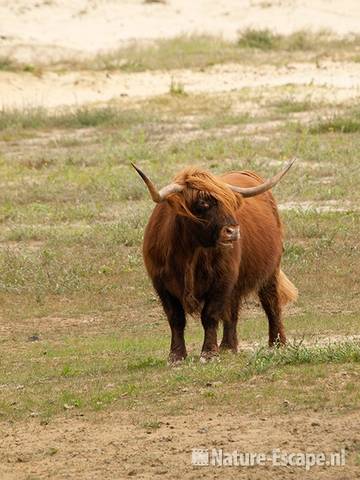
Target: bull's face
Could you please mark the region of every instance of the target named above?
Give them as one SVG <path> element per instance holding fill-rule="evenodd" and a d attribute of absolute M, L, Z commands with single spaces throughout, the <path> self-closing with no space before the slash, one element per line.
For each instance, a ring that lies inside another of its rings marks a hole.
<path fill-rule="evenodd" d="M 183 221 L 191 232 L 191 238 L 204 247 L 231 246 L 240 239 L 240 232 L 236 214 L 241 205 L 243 198 L 259 195 L 274 187 L 289 169 L 296 159 L 292 159 L 278 174 L 262 183 L 253 187 L 243 187 L 226 184 L 211 174 L 195 167 L 189 167 L 175 177 L 175 181 L 158 191 L 149 178 L 139 169 L 133 165 L 145 183 L 154 202 L 158 203 L 166 201 L 173 207 L 174 214 L 183 217 Z"/>
<path fill-rule="evenodd" d="M 237 242 L 240 238 L 240 229 L 234 213 L 229 212 L 221 202 L 209 194 L 201 192 L 189 207 L 192 217 L 185 217 L 184 221 L 191 232 L 191 237 L 203 247 L 232 247 L 234 242 Z"/>

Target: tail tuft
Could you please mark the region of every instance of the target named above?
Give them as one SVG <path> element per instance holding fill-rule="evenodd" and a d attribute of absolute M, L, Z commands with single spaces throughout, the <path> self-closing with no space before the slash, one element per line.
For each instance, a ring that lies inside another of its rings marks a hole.
<path fill-rule="evenodd" d="M 297 301 L 298 295 L 298 290 L 292 282 L 288 278 L 280 268 L 278 276 L 278 293 L 279 291 L 281 305 L 285 305 L 288 303 Z"/>

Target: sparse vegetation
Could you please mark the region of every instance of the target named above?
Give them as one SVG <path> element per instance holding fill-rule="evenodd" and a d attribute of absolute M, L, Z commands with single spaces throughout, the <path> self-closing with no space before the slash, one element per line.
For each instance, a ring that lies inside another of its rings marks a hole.
<path fill-rule="evenodd" d="M 188 333 L 193 354 L 180 371 L 171 373 L 164 361 L 167 344 L 167 327 L 146 277 L 141 258 L 141 245 L 143 230 L 152 205 L 142 185 L 129 167 L 130 161 L 146 165 L 146 170 L 158 185 L 164 184 L 183 164 L 196 163 L 215 171 L 244 168 L 254 169 L 266 177 L 278 168 L 267 161 L 297 155 L 300 159 L 293 173 L 296 180 L 284 182 L 275 194 L 279 201 L 321 201 L 335 198 L 352 202 L 348 213 L 293 210 L 282 213 L 287 231 L 284 260 L 286 271 L 301 290 L 298 312 L 288 316 L 287 329 L 290 336 L 310 338 L 314 335 L 327 336 L 339 333 L 339 322 L 343 334 L 357 334 L 359 299 L 356 280 L 359 276 L 358 211 L 359 193 L 350 186 L 359 182 L 358 157 L 360 139 L 355 131 L 344 136 L 344 128 L 322 133 L 289 124 L 275 127 L 276 135 L 264 142 L 253 142 L 251 133 L 238 136 L 245 126 L 256 124 L 260 134 L 264 118 L 240 113 L 237 109 L 243 102 L 241 95 L 221 99 L 187 94 L 156 98 L 124 110 L 116 106 L 63 112 L 54 115 L 41 110 L 3 111 L 0 117 L 2 128 L 20 141 L 1 146 L 0 169 L 2 181 L 0 217 L 1 265 L 0 301 L 17 346 L 3 342 L 2 383 L 6 386 L 0 410 L 12 418 L 27 415 L 34 410 L 47 417 L 65 410 L 102 409 L 110 405 L 120 408 L 141 405 L 144 398 L 151 402 L 155 391 L 162 390 L 171 410 L 171 396 L 179 384 L 198 391 L 205 381 L 224 381 L 229 396 L 236 382 L 246 382 L 255 375 L 258 390 L 266 389 L 265 378 L 273 372 L 288 376 L 310 375 L 309 395 L 317 390 L 315 379 L 322 364 L 358 367 L 358 345 L 354 343 L 325 347 L 294 346 L 280 352 L 261 349 L 254 353 L 225 358 L 218 364 L 201 367 L 196 363 L 202 327 L 191 321 Z M 294 100 L 286 96 L 264 106 L 267 112 L 265 125 L 280 110 L 283 115 L 306 109 L 318 116 L 318 104 Z M 263 341 L 265 330 L 263 319 L 256 311 L 244 309 L 240 337 L 248 341 Z M 67 318 L 102 318 L 100 336 L 84 332 L 80 323 L 71 333 L 61 325 Z M 20 369 L 13 367 L 18 360 L 17 349 L 24 348 L 24 331 L 28 331 L 27 318 L 37 318 L 40 341 L 27 343 Z M 35 136 L 60 127 L 68 132 L 56 141 L 50 136 Z M 186 138 L 189 113 L 199 138 Z M 31 149 L 21 141 L 23 131 L 34 130 Z M 300 407 L 304 397 L 291 388 L 287 393 Z M 336 180 L 321 188 L 318 183 L 323 177 L 335 175 L 334 164 L 336 168 Z M 75 135 L 71 128 L 95 127 L 84 136 Z M 205 397 L 211 403 L 221 402 L 223 397 L 216 391 Z M 43 381 L 53 386 L 44 394 Z M 312 365 L 313 378 L 308 372 L 304 365 Z M 52 318 L 60 315 L 54 331 Z M 82 333 L 81 346 L 77 339 L 77 331 Z M 245 397 L 242 402 L 253 402 L 253 397 Z M 199 391 L 196 398 L 203 401 L 204 395 Z M 213 129 L 210 137 L 200 137 L 208 132 Z M 108 383 L 116 385 L 110 389 L 105 388 Z M 121 319 L 115 329 L 114 319 Z M 223 130 L 230 125 L 235 130 Z"/>
<path fill-rule="evenodd" d="M 303 30 L 295 32 L 289 35 L 283 35 L 277 34 L 267 29 L 248 29 L 242 32 L 238 41 L 238 45 L 243 48 L 250 48 L 262 50 L 290 51 L 318 51 L 322 49 L 326 46 L 336 49 L 348 48 L 359 44 L 360 38 L 356 36 L 351 36 L 342 39 L 334 36 L 331 32 L 324 30 L 325 31 L 314 32 Z"/>
<path fill-rule="evenodd" d="M 166 95 L 143 100 L 122 99 L 103 106 L 90 106 L 54 111 L 30 108 L 0 111 L 0 298 L 3 321 L 0 355 L 0 417 L 13 425 L 45 425 L 56 421 L 100 418 L 107 413 L 132 416 L 128 421 L 147 437 L 163 436 L 164 416 L 189 415 L 191 422 L 200 411 L 212 416 L 228 412 L 260 418 L 291 418 L 289 414 L 311 416 L 318 410 L 338 415 L 355 410 L 359 403 L 358 377 L 360 373 L 359 308 L 360 249 L 359 245 L 360 199 L 358 106 L 328 103 L 313 93 L 313 86 L 256 87 L 215 95 L 190 93 L 180 81 L 173 80 Z M 271 351 L 265 346 L 267 337 L 265 317 L 252 298 L 243 308 L 239 328 L 240 354 L 221 354 L 219 361 L 203 365 L 198 362 L 203 330 L 198 319 L 189 318 L 186 334 L 190 355 L 182 365 L 171 369 L 166 362 L 169 338 L 167 323 L 144 270 L 141 251 L 144 228 L 153 206 L 143 185 L 130 167 L 130 162 L 139 163 L 160 188 L 186 164 L 197 164 L 217 173 L 232 170 L 255 170 L 265 178 L 277 171 L 284 160 L 294 156 L 299 158 L 291 173 L 274 192 L 277 201 L 286 207 L 281 213 L 285 226 L 284 269 L 300 290 L 299 302 L 286 313 L 286 330 L 291 342 L 287 348 Z M 132 71 L 147 68 L 203 68 L 212 62 L 236 61 L 269 62 L 321 53 L 323 43 L 309 44 L 307 36 L 291 38 L 247 32 L 238 45 L 207 37 L 178 39 L 144 47 L 127 63 L 134 46 L 107 59 L 107 67 Z M 42 456 L 58 458 L 63 454 L 62 445 L 47 445 Z M 91 68 L 105 68 L 105 59 L 98 57 Z"/>
<path fill-rule="evenodd" d="M 344 38 L 337 37 L 326 31 L 313 32 L 304 30 L 296 32 L 290 35 L 280 35 L 267 30 L 247 29 L 240 34 L 238 41 L 232 42 L 219 37 L 204 35 L 182 35 L 169 39 L 162 39 L 146 43 L 133 42 L 122 48 L 86 58 L 63 58 L 55 62 L 23 63 L 8 57 L 0 58 L 0 70 L 21 71 L 40 75 L 48 70 L 62 72 L 69 70 L 121 71 L 132 72 L 148 70 L 169 70 L 185 68 L 202 69 L 217 64 L 233 62 L 245 64 L 286 64 L 290 61 L 312 61 L 316 63 L 323 57 L 327 59 L 351 59 L 357 62 L 360 37 L 355 34 Z M 271 54 L 276 51 L 276 55 Z"/>
<path fill-rule="evenodd" d="M 273 102 L 272 105 L 278 112 L 285 114 L 302 112 L 314 110 L 318 105 L 309 99 L 299 100 L 289 97 L 285 98 L 282 98 Z"/>
<path fill-rule="evenodd" d="M 169 93 L 172 95 L 174 95 L 181 96 L 186 95 L 183 83 L 180 82 L 173 79 L 171 81 Z"/>
<path fill-rule="evenodd" d="M 29 129 L 52 128 L 70 128 L 74 129 L 78 128 L 104 126 L 113 127 L 127 126 L 133 124 L 140 124 L 144 119 L 141 113 L 134 110 L 125 110 L 109 106 L 100 108 L 92 108 L 84 106 L 72 109 L 65 109 L 56 113 L 50 113 L 46 110 L 42 108 L 14 109 L 4 109 L 0 111 L 0 130 L 11 129 Z"/>
<path fill-rule="evenodd" d="M 9 71 L 15 69 L 16 66 L 14 61 L 12 60 L 8 57 L 2 57 L 4 56 L 0 57 L 0 71 L 4 70 L 5 71 Z"/>
<path fill-rule="evenodd" d="M 350 114 L 340 115 L 342 114 L 337 114 L 327 119 L 322 119 L 310 127 L 311 133 L 329 133 L 333 132 L 350 133 L 355 133 L 360 131 L 360 113 L 359 109 L 351 110 Z"/>

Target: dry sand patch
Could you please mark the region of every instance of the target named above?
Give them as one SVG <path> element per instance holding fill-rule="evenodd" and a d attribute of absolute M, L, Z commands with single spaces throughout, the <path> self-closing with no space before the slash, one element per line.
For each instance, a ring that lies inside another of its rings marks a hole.
<path fill-rule="evenodd" d="M 294 64 L 277 68 L 269 65 L 258 67 L 251 67 L 235 64 L 217 65 L 204 71 L 178 70 L 167 72 L 116 73 L 98 72 L 71 72 L 62 74 L 50 72 L 38 77 L 31 74 L 6 72 L 0 73 L 0 108 L 16 108 L 37 107 L 56 108 L 62 106 L 80 105 L 93 102 L 103 102 L 124 97 L 131 99 L 148 98 L 169 93 L 172 80 L 179 82 L 187 93 L 225 93 L 250 88 L 285 87 L 291 85 L 303 86 L 306 91 L 311 84 L 314 88 L 326 87 L 323 91 L 323 97 L 326 98 L 326 91 L 331 101 L 342 101 L 358 97 L 360 93 L 360 63 L 326 62 L 320 69 L 314 64 Z"/>

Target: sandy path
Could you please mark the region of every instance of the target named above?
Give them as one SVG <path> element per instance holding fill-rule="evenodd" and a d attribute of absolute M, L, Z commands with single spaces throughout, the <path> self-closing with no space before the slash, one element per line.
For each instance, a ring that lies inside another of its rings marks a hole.
<path fill-rule="evenodd" d="M 0 108 L 15 107 L 41 106 L 52 108 L 64 105 L 79 105 L 91 102 L 102 102 L 121 97 L 140 97 L 144 98 L 168 93 L 172 78 L 184 86 L 185 92 L 192 93 L 220 93 L 233 91 L 246 87 L 267 87 L 284 86 L 289 84 L 300 85 L 324 86 L 328 87 L 327 97 L 334 101 L 341 101 L 358 96 L 360 92 L 360 63 L 325 62 L 319 69 L 315 64 L 293 64 L 278 68 L 269 65 L 256 68 L 233 64 L 215 66 L 203 72 L 187 70 L 179 70 L 170 72 L 144 72 L 131 74 L 98 72 L 76 72 L 63 74 L 49 73 L 40 78 L 30 74 L 21 74 L 6 72 L 0 73 Z"/>

